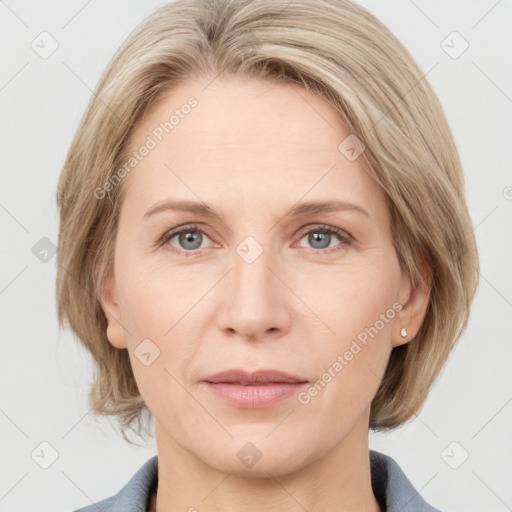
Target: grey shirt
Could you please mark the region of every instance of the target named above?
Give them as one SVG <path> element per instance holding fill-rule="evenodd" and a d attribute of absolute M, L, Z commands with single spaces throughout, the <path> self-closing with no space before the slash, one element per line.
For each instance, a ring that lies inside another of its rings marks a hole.
<path fill-rule="evenodd" d="M 424 501 L 393 458 L 373 450 L 369 450 L 372 489 L 381 507 L 384 512 L 442 512 Z M 96 503 L 74 511 L 75 512 L 147 512 L 152 494 L 157 487 L 158 481 L 158 460 L 156 455 L 145 463 L 116 495 Z"/>

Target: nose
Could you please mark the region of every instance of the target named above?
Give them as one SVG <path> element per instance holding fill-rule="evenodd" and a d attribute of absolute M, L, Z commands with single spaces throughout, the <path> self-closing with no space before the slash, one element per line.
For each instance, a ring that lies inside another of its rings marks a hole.
<path fill-rule="evenodd" d="M 280 270 L 281 266 L 272 256 L 269 251 L 264 250 L 253 260 L 242 250 L 236 252 L 233 256 L 233 267 L 224 280 L 222 285 L 225 299 L 222 303 L 221 310 L 218 319 L 220 329 L 232 336 L 236 333 L 242 340 L 254 341 L 282 336 L 290 328 L 290 315 L 289 302 L 293 296 L 285 284 L 286 278 Z M 257 249 L 253 246 L 249 250 L 253 251 Z"/>

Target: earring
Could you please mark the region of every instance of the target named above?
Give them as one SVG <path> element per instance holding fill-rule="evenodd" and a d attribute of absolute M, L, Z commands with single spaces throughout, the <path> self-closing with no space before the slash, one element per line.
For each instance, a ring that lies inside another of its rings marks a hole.
<path fill-rule="evenodd" d="M 401 333 L 400 333 L 403 338 L 406 338 L 407 336 L 407 331 L 405 327 L 403 329 L 402 327 Z"/>

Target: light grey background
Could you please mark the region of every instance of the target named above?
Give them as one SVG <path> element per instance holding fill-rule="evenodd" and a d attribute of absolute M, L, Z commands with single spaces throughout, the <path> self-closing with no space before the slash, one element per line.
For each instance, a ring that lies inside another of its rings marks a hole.
<path fill-rule="evenodd" d="M 0 32 L 2 51 L 0 87 L 2 173 L 0 191 L 1 255 L 0 295 L 2 336 L 0 425 L 1 429 L 0 504 L 1 512 L 67 512 L 115 494 L 147 459 L 157 452 L 153 441 L 144 449 L 127 445 L 106 420 L 95 421 L 87 409 L 87 390 L 92 370 L 89 358 L 67 330 L 58 335 L 55 304 L 55 258 L 49 252 L 45 264 L 31 250 L 44 237 L 57 243 L 58 215 L 55 200 L 56 184 L 74 131 L 105 65 L 132 28 L 161 1 L 37 1 L 0 1 Z M 399 37 L 417 60 L 441 100 L 460 151 L 465 170 L 467 197 L 481 257 L 481 281 L 468 327 L 436 383 L 423 410 L 412 422 L 391 434 L 370 436 L 370 447 L 393 456 L 425 500 L 444 511 L 499 511 L 512 510 L 512 373 L 510 369 L 512 350 L 512 226 L 512 3 L 508 0 L 457 1 L 431 0 L 361 1 Z M 42 44 L 39 34 L 45 30 L 59 43 L 55 53 L 43 60 L 30 44 Z M 53 452 L 41 442 L 49 442 L 59 456 L 47 470 L 39 467 Z M 464 42 L 451 32 L 457 31 L 470 46 L 457 58 L 452 58 Z"/>

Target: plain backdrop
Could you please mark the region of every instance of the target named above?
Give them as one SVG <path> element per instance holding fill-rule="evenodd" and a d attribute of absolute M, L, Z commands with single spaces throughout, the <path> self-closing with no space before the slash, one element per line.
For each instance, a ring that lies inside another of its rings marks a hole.
<path fill-rule="evenodd" d="M 33 2 L 8 0 L 0 2 L 0 33 L 2 52 L 0 85 L 1 149 L 0 221 L 1 225 L 0 300 L 1 307 L 0 504 L 1 512 L 66 512 L 115 494 L 145 461 L 156 453 L 154 440 L 142 447 L 127 445 L 106 420 L 94 420 L 87 406 L 87 393 L 92 371 L 90 360 L 69 331 L 58 332 L 55 302 L 56 259 L 51 249 L 57 243 L 58 215 L 55 199 L 56 185 L 71 139 L 93 90 L 108 60 L 135 25 L 162 2 L 135 0 Z M 384 22 L 412 53 L 440 98 L 456 140 L 464 166 L 467 196 L 481 258 L 481 283 L 473 304 L 469 325 L 435 385 L 423 410 L 412 422 L 390 434 L 370 435 L 370 447 L 394 457 L 424 499 L 443 511 L 498 512 L 512 509 L 512 335 L 512 170 L 512 3 L 507 0 L 454 1 L 434 0 L 366 0 L 360 2 Z M 50 56 L 41 55 L 41 37 L 46 38 L 46 51 L 59 44 Z"/>

